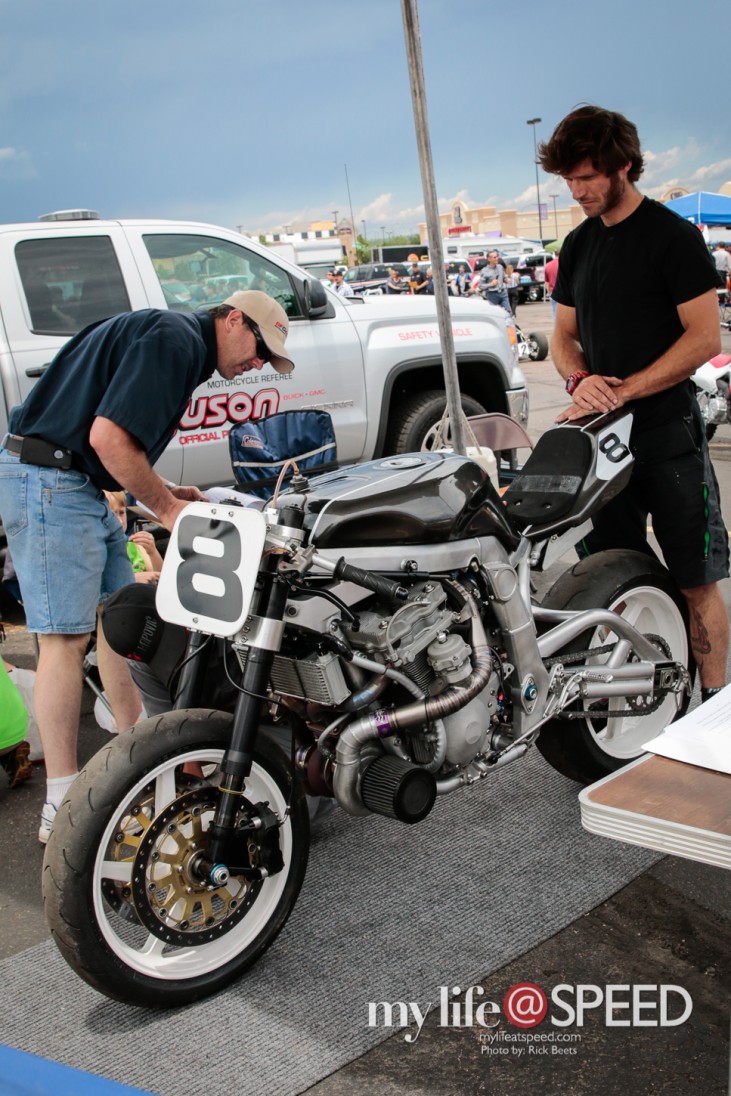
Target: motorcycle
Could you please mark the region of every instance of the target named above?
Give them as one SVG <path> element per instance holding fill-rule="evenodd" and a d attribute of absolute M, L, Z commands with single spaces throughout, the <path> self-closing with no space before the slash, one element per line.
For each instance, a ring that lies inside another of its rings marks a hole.
<path fill-rule="evenodd" d="M 516 317 L 508 311 L 508 327 L 511 341 L 517 345 L 519 360 L 544 361 L 549 352 L 549 339 L 543 332 L 531 332 L 525 335 L 518 324 Z M 488 302 L 487 289 L 479 293 Z M 510 330 L 514 328 L 514 336 Z"/>
<path fill-rule="evenodd" d="M 731 396 L 729 391 L 731 374 L 731 355 L 721 353 L 698 368 L 691 378 L 693 382 L 705 425 L 706 436 L 708 440 L 712 439 L 719 424 L 731 422 Z"/>
<path fill-rule="evenodd" d="M 242 974 L 272 944 L 292 911 L 305 876 L 309 844 L 308 796 L 331 796 L 350 816 L 376 814 L 411 825 L 425 819 L 440 796 L 470 788 L 536 746 L 553 767 L 584 784 L 627 764 L 688 705 L 693 673 L 685 602 L 662 565 L 649 554 L 609 551 L 571 565 L 540 600 L 532 593 L 532 573 L 553 565 L 586 531 L 591 514 L 625 485 L 631 470 L 631 412 L 624 410 L 556 427 L 544 434 L 502 499 L 481 466 L 455 453 L 425 452 L 392 456 L 306 479 L 299 473 L 260 510 L 194 502 L 177 518 L 156 594 L 159 615 L 190 633 L 174 710 L 121 733 L 87 764 L 58 813 L 45 855 L 42 892 L 51 935 L 79 977 L 110 997 L 142 1006 L 175 1007 L 218 991 Z M 233 714 L 199 706 L 212 643 L 224 646 L 226 672 L 237 696 Z M 290 757 L 260 732 L 267 719 L 292 729 Z"/>
<path fill-rule="evenodd" d="M 549 350 L 549 339 L 544 333 L 538 332 L 523 333 L 516 321 L 515 328 L 519 357 L 520 360 L 542 361 L 547 357 Z"/>

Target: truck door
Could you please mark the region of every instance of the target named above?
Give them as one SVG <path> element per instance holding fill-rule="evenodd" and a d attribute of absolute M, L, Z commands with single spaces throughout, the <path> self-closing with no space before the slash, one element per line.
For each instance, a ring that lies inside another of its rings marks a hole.
<path fill-rule="evenodd" d="M 2 315 L 10 356 L 3 364 L 3 386 L 9 408 L 23 400 L 61 346 L 73 335 L 89 324 L 119 313 L 146 307 L 147 303 L 140 277 L 123 232 L 118 224 L 98 221 L 71 222 L 65 223 L 54 222 L 0 232 L 0 291 L 2 302 Z M 182 461 L 179 457 L 167 462 L 161 473 L 174 480 L 181 471 Z"/>
<path fill-rule="evenodd" d="M 303 314 L 302 282 L 305 275 L 272 253 L 237 234 L 201 226 L 126 226 L 130 247 L 147 288 L 149 305 L 189 312 L 212 307 L 238 291 L 252 289 L 264 291 L 281 303 L 291 321 L 286 350 L 296 364 L 293 374 L 281 375 L 266 367 L 226 381 L 216 373 L 194 392 L 171 447 L 183 455 L 182 482 L 202 487 L 233 482 L 228 447 L 228 432 L 233 424 L 291 409 L 320 407 L 332 413 L 337 437 L 339 461 L 352 461 L 362 456 L 366 430 L 365 395 L 361 344 L 346 306 L 334 301 L 326 317 L 311 320 Z"/>

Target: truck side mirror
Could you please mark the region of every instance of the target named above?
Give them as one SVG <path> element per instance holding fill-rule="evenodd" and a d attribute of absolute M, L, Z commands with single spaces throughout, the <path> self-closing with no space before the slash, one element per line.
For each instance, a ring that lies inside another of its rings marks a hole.
<path fill-rule="evenodd" d="M 306 311 L 309 318 L 316 318 L 325 314 L 328 306 L 328 301 L 326 292 L 324 287 L 320 281 L 308 278 L 305 282 L 304 287 Z"/>

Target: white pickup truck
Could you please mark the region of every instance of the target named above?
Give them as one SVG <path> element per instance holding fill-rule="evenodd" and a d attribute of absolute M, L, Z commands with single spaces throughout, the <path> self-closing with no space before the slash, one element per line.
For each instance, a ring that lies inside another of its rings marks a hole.
<path fill-rule="evenodd" d="M 290 376 L 265 369 L 228 381 L 216 374 L 194 393 L 178 430 L 157 466 L 168 479 L 205 488 L 232 479 L 227 437 L 231 424 L 289 409 L 320 408 L 332 413 L 341 464 L 419 448 L 427 433 L 439 421 L 445 402 L 441 352 L 434 298 L 385 296 L 366 300 L 341 298 L 270 250 L 234 232 L 204 224 L 168 221 L 105 221 L 86 211 L 66 211 L 35 223 L 0 225 L 0 439 L 5 432 L 9 409 L 21 401 L 63 343 L 84 326 L 123 311 L 157 307 L 190 311 L 216 304 L 240 288 L 262 289 L 280 301 L 291 320 L 287 349 L 297 366 Z M 495 410 L 527 421 L 528 397 L 524 375 L 518 365 L 514 334 L 506 325 L 504 312 L 477 298 L 450 300 L 463 403 L 468 415 Z"/>

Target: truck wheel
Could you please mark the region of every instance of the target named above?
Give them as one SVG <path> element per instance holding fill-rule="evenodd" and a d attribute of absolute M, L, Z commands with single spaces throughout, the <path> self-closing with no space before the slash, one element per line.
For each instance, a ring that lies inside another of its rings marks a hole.
<path fill-rule="evenodd" d="M 535 302 L 542 300 L 543 296 L 543 290 L 541 286 L 537 285 L 531 285 L 528 290 L 528 301 Z"/>
<path fill-rule="evenodd" d="M 385 449 L 386 454 L 413 452 L 431 448 L 446 405 L 446 396 L 443 391 L 435 390 L 428 391 L 406 397 L 394 408 L 389 425 Z M 463 411 L 468 416 L 485 414 L 487 409 L 470 396 L 462 396 Z"/>

